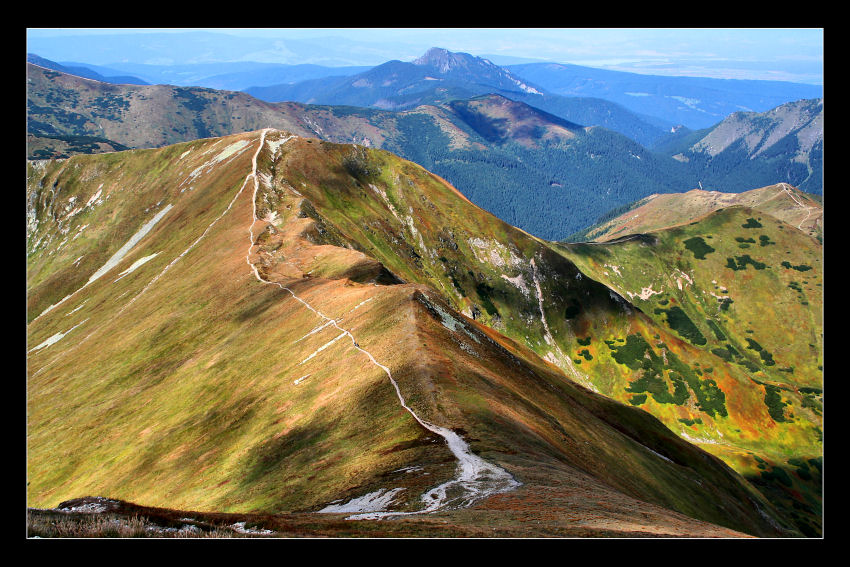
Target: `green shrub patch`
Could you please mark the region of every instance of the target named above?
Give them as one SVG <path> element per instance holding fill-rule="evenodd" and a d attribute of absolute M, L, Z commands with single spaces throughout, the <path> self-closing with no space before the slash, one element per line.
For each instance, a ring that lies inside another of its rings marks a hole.
<path fill-rule="evenodd" d="M 701 237 L 697 236 L 684 241 L 686 248 L 691 251 L 696 259 L 705 259 L 705 255 L 715 251 L 715 249 L 709 246 Z"/>
<path fill-rule="evenodd" d="M 710 319 L 706 319 L 706 323 L 713 332 L 719 341 L 726 341 L 726 336 L 722 331 L 719 326 L 714 320 Z"/>
<path fill-rule="evenodd" d="M 787 261 L 783 261 L 780 265 L 788 269 L 793 269 L 802 272 L 808 271 L 812 269 L 812 267 L 807 265 L 803 264 L 796 266 L 792 265 Z"/>
<path fill-rule="evenodd" d="M 707 341 L 705 337 L 682 309 L 678 306 L 674 306 L 666 310 L 658 308 L 654 309 L 656 314 L 666 314 L 667 324 L 682 337 L 699 346 L 705 345 Z"/>
<path fill-rule="evenodd" d="M 762 228 L 762 224 L 757 221 L 756 219 L 752 218 L 748 218 L 746 223 L 741 226 L 744 228 Z"/>
<path fill-rule="evenodd" d="M 727 258 L 727 262 L 726 267 L 735 270 L 744 270 L 748 264 L 753 266 L 757 270 L 762 270 L 766 268 L 766 264 L 757 261 L 753 259 L 747 254 L 745 255 Z"/>
<path fill-rule="evenodd" d="M 785 422 L 787 421 L 784 415 L 784 407 L 790 403 L 782 400 L 779 388 L 770 384 L 761 383 L 765 389 L 765 393 L 764 402 L 768 409 L 768 412 L 775 422 Z"/>
<path fill-rule="evenodd" d="M 757 351 L 764 362 L 766 366 L 771 366 L 776 365 L 772 357 L 772 354 L 763 348 L 759 343 L 752 339 L 745 338 L 749 345 L 747 348 L 753 350 Z"/>
<path fill-rule="evenodd" d="M 662 358 L 656 354 L 642 336 L 636 334 L 627 336 L 626 344 L 618 347 L 608 344 L 612 351 L 612 356 L 618 363 L 623 364 L 634 370 L 642 369 L 644 371 L 638 379 L 631 382 L 626 392 L 637 394 L 643 393 L 651 394 L 656 402 L 683 405 L 690 399 L 689 386 L 696 396 L 698 408 L 712 416 L 719 415 L 726 416 L 725 395 L 713 379 L 700 377 L 688 365 L 684 363 L 672 352 L 666 352 L 667 366 Z M 663 377 L 666 369 L 668 378 L 673 387 L 673 393 L 669 391 L 668 381 Z"/>

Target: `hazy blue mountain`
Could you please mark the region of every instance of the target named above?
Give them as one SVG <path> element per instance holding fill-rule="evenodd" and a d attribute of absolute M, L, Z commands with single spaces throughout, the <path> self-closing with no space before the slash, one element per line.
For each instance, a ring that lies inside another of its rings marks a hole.
<path fill-rule="evenodd" d="M 114 67 L 140 76 L 154 84 L 170 84 L 178 86 L 195 86 L 225 90 L 242 90 L 253 87 L 281 84 L 287 84 L 333 76 L 348 76 L 368 70 L 369 66 L 345 67 L 331 67 L 309 64 L 292 65 L 271 63 L 245 62 L 188 64 L 180 65 L 152 65 L 133 63 L 115 63 Z M 96 70 L 96 66 L 85 65 Z"/>
<path fill-rule="evenodd" d="M 105 76 L 98 72 L 90 68 L 79 65 L 64 65 L 44 58 L 32 53 L 27 53 L 27 61 L 36 65 L 46 68 L 77 76 L 114 84 L 134 84 L 145 85 L 149 83 L 135 76 L 121 75 L 119 71 L 114 71 L 114 76 Z"/>
<path fill-rule="evenodd" d="M 693 129 L 704 128 L 716 124 L 734 112 L 743 111 L 763 112 L 787 102 L 824 96 L 822 86 L 775 81 L 740 80 L 650 75 L 613 71 L 560 63 L 528 63 L 505 66 L 515 75 L 541 86 L 549 92 L 566 96 L 597 97 L 615 102 L 636 113 L 652 116 Z"/>
<path fill-rule="evenodd" d="M 97 65 L 115 66 L 119 61 L 155 65 L 207 64 L 234 61 L 293 64 L 313 64 L 331 66 L 377 65 L 388 59 L 387 54 L 396 52 L 398 44 L 356 41 L 340 37 L 333 37 L 333 30 L 328 30 L 328 37 L 295 39 L 291 38 L 267 37 L 259 29 L 249 34 L 238 35 L 200 31 L 181 33 L 119 33 L 73 36 L 27 37 L 28 50 L 54 60 L 84 61 Z"/>
<path fill-rule="evenodd" d="M 534 83 L 520 79 L 509 71 L 485 59 L 462 53 L 455 53 L 439 48 L 431 48 L 426 54 L 412 62 L 390 61 L 342 80 L 321 79 L 311 82 L 246 89 L 247 93 L 269 102 L 292 101 L 318 104 L 360 106 L 396 110 L 410 109 L 423 104 L 438 104 L 452 100 L 493 93 L 530 105 L 572 122 L 588 126 L 601 126 L 620 133 L 644 145 L 651 145 L 663 137 L 673 124 L 654 117 L 641 116 L 620 105 L 600 98 L 580 97 L 566 97 L 550 93 Z"/>
<path fill-rule="evenodd" d="M 330 67 L 308 64 L 300 65 L 273 65 L 260 69 L 214 75 L 203 79 L 197 86 L 227 90 L 243 90 L 250 87 L 272 85 L 286 83 L 293 83 L 338 76 L 350 76 L 368 70 L 367 66 Z"/>
<path fill-rule="evenodd" d="M 203 86 L 198 84 L 208 77 L 225 74 L 258 71 L 270 67 L 268 63 L 248 62 L 198 63 L 190 64 L 146 64 L 127 62 L 118 62 L 108 65 L 112 68 L 141 77 L 153 84 L 169 84 L 177 86 Z"/>

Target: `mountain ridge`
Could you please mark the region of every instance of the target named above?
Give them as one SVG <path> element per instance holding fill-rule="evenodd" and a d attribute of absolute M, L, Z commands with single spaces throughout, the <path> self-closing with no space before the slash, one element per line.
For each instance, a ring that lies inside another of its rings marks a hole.
<path fill-rule="evenodd" d="M 648 121 L 617 104 L 597 98 L 567 98 L 551 94 L 515 76 L 509 71 L 487 60 L 464 53 L 454 53 L 441 48 L 432 48 L 413 63 L 391 61 L 329 85 L 319 80 L 305 90 L 306 84 L 289 86 L 285 85 L 248 89 L 244 92 L 270 102 L 292 100 L 313 104 L 347 105 L 402 110 L 425 104 L 434 104 L 486 94 L 499 94 L 558 116 L 571 122 L 587 125 L 599 125 L 621 133 L 647 146 L 663 137 L 665 128 L 657 126 L 657 118 Z"/>
<path fill-rule="evenodd" d="M 30 355 L 30 492 L 58 499 L 57 480 L 68 474 L 63 493 L 110 493 L 110 497 L 154 503 L 166 498 L 174 505 L 203 498 L 218 510 L 289 508 L 297 502 L 314 510 L 331 502 L 404 486 L 395 508 L 362 512 L 410 512 L 423 488 L 453 478 L 453 458 L 421 430 L 399 404 L 382 371 L 362 356 L 359 363 L 347 362 L 338 349 L 364 349 L 380 361 L 393 361 L 393 374 L 411 409 L 430 421 L 439 417 L 464 430 L 472 451 L 518 475 L 524 486 L 491 499 L 482 507 L 505 506 L 499 517 L 519 517 L 551 475 L 613 504 L 612 490 L 765 534 L 777 533 L 761 512 L 784 524 L 767 501 L 720 461 L 680 440 L 650 415 L 588 391 L 523 345 L 480 324 L 495 319 L 485 301 L 479 314 L 454 291 L 449 274 L 433 271 L 444 262 L 428 251 L 440 241 L 445 260 L 487 251 L 476 241 L 504 231 L 505 257 L 534 250 L 530 263 L 536 287 L 556 285 L 552 270 L 578 271 L 537 241 L 474 209 L 424 169 L 385 152 L 271 133 L 256 133 L 31 165 L 30 310 L 36 314 L 74 290 L 156 211 L 167 213 L 111 273 L 132 262 L 124 278 L 102 277 L 30 324 L 30 345 L 80 327 L 74 344 L 55 339 Z M 382 285 L 373 279 L 381 273 L 369 267 L 361 284 L 347 277 L 358 247 L 408 284 Z M 453 272 L 457 287 L 504 310 L 505 305 L 493 279 Z M 626 317 L 629 307 L 589 280 L 571 293 L 599 294 L 584 301 L 584 310 L 607 309 L 610 317 Z M 106 403 L 73 407 L 57 437 L 50 409 L 76 389 Z M 401 482 L 399 475 L 380 475 L 419 463 L 432 475 Z M 386 331 L 414 320 L 420 330 L 401 343 Z M 119 436 L 94 443 L 85 427 L 98 423 Z M 347 341 L 327 323 L 338 318 L 358 340 Z M 390 426 L 379 431 L 357 425 L 366 415 Z M 472 218 L 484 231 L 468 226 L 470 242 L 461 237 L 461 219 Z M 459 511 L 462 517 L 497 519 L 474 507 Z M 51 446 L 68 459 L 47 470 Z M 125 237 L 109 236 L 101 222 L 109 217 Z M 349 401 L 336 410 L 329 401 L 344 391 Z M 551 319 L 546 334 L 560 333 L 563 323 Z M 467 306 L 468 319 L 452 307 L 458 301 Z M 295 293 L 261 282 L 260 278 L 290 287 Z M 520 302 L 543 310 L 534 296 Z M 699 470 L 701 486 L 684 471 Z M 241 485 L 233 482 L 236 470 L 243 470 Z M 73 366 L 75 375 L 56 382 Z M 201 215 L 186 215 L 190 203 Z M 103 237 L 115 243 L 101 249 Z M 160 179 L 143 172 L 162 171 Z"/>

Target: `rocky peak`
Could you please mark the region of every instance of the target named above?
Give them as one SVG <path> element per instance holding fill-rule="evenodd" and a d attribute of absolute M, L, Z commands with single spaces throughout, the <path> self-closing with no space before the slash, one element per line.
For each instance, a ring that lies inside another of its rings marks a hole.
<path fill-rule="evenodd" d="M 468 67 L 470 63 L 478 59 L 468 54 L 462 53 L 453 53 L 443 48 L 433 47 L 426 52 L 423 56 L 414 60 L 412 64 L 423 66 L 429 66 L 437 68 L 441 73 L 445 73 L 451 70 L 463 67 Z"/>

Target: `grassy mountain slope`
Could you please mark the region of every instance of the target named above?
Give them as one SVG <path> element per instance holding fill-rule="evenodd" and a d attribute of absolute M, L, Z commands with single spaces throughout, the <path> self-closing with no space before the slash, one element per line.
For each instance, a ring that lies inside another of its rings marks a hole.
<path fill-rule="evenodd" d="M 589 529 L 693 535 L 730 534 L 686 517 L 757 535 L 787 534 L 782 513 L 724 463 L 680 439 L 647 413 L 594 393 L 568 379 L 555 363 L 565 362 L 554 339 L 583 328 L 606 338 L 629 329 L 668 334 L 546 245 L 475 207 L 440 178 L 387 152 L 317 141 L 270 130 L 166 146 L 28 165 L 28 502 L 39 508 L 88 493 L 172 508 L 228 512 L 311 511 L 392 489 L 392 511 L 412 511 L 422 506 L 418 495 L 459 475 L 457 454 L 418 419 L 454 430 L 493 470 L 471 483 L 486 494 L 495 487 L 504 490 L 470 508 L 442 510 L 438 515 L 450 523 L 517 529 L 526 518 L 546 519 L 546 533 L 566 533 L 576 520 Z M 586 497 L 578 515 L 566 515 L 577 493 Z M 452 484 L 446 498 L 471 496 Z M 431 517 L 399 516 L 412 526 Z M 574 310 L 569 321 L 557 315 L 567 306 Z M 500 469 L 522 485 L 507 486 Z"/>
<path fill-rule="evenodd" d="M 709 399 L 694 407 L 691 400 L 667 391 L 656 364 L 664 349 L 653 352 L 637 341 L 628 346 L 637 354 L 648 352 L 653 364 L 643 363 L 644 377 L 624 390 L 611 392 L 618 399 L 631 394 L 630 402 L 650 410 L 671 428 L 717 455 L 770 492 L 775 502 L 782 501 L 793 521 L 809 536 L 820 531 L 823 387 L 823 247 L 815 238 L 761 210 L 733 204 L 671 228 L 661 228 L 611 239 L 603 243 L 565 244 L 559 248 L 586 273 L 627 297 L 646 314 L 710 356 L 692 357 L 697 371 L 713 376 L 723 391 L 725 403 L 713 410 Z M 698 212 L 712 194 L 688 194 L 668 203 L 679 203 L 677 217 L 681 222 L 688 211 L 685 202 L 695 198 Z M 785 188 L 773 187 L 751 192 L 749 196 L 773 199 Z M 670 372 L 671 386 L 680 378 Z M 656 223 L 645 212 L 638 217 Z"/>

